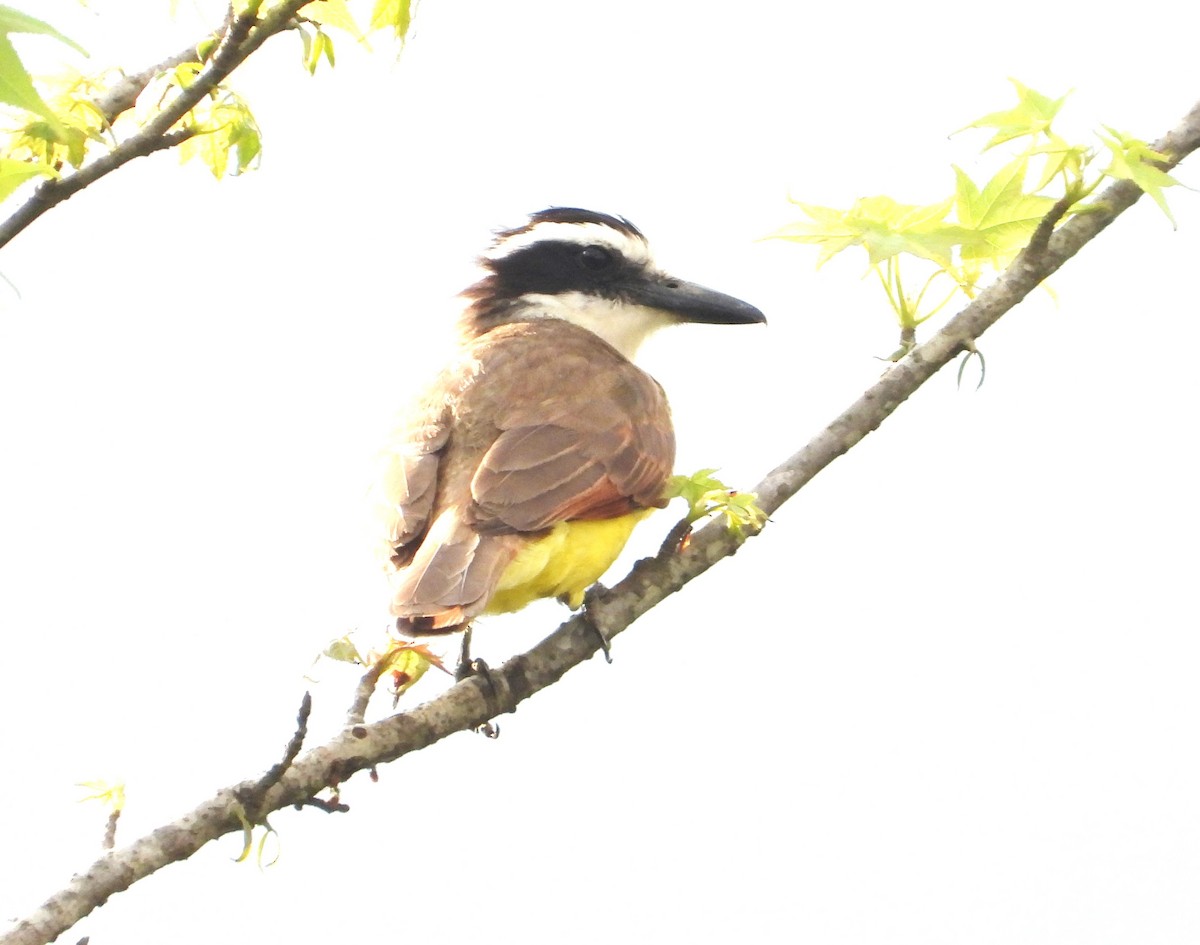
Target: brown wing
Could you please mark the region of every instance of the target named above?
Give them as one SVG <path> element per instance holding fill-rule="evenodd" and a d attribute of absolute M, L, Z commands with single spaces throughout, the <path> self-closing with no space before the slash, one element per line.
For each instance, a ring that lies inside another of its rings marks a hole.
<path fill-rule="evenodd" d="M 485 608 L 505 567 L 518 551 L 524 534 L 541 532 L 560 521 L 618 516 L 635 509 L 663 505 L 662 492 L 674 461 L 674 439 L 666 399 L 656 382 L 593 334 L 559 320 L 502 326 L 473 341 L 459 365 L 445 374 L 428 403 L 445 405 L 441 413 L 428 408 L 420 435 L 406 437 L 407 447 L 399 450 L 395 494 L 402 497 L 393 528 L 394 560 L 400 567 L 392 609 L 402 630 L 416 633 L 451 632 Z"/>
<path fill-rule="evenodd" d="M 449 439 L 451 414 L 444 400 L 426 398 L 409 413 L 393 440 L 387 455 L 381 486 L 383 524 L 393 563 L 399 567 L 409 561 L 418 547 L 416 540 L 426 531 L 435 502 L 441 454 Z"/>
<path fill-rule="evenodd" d="M 472 476 L 473 520 L 482 531 L 532 533 L 566 520 L 614 517 L 636 509 L 663 505 L 662 492 L 674 462 L 674 439 L 667 402 L 658 383 L 590 332 L 556 321 L 537 326 L 537 340 L 524 355 L 491 372 L 491 384 L 500 395 L 491 397 L 496 435 Z"/>

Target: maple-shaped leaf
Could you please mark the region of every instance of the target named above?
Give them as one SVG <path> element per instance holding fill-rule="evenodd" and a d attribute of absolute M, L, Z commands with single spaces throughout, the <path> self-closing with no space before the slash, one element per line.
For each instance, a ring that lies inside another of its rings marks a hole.
<path fill-rule="evenodd" d="M 1037 184 L 1032 188 L 1032 192 L 1039 192 L 1061 173 L 1069 184 L 1082 178 L 1084 168 L 1090 161 L 1094 154 L 1093 149 L 1078 145 L 1072 145 L 1053 132 L 1048 132 L 1048 141 L 1029 150 L 1030 155 L 1044 155 L 1045 162 Z"/>
<path fill-rule="evenodd" d="M 124 808 L 126 800 L 124 783 L 98 780 L 79 782 L 76 786 L 84 788 L 91 792 L 79 801 L 100 801 L 111 810 L 120 811 Z"/>
<path fill-rule="evenodd" d="M 396 700 L 422 677 L 431 665 L 448 672 L 441 658 L 432 653 L 427 644 L 421 644 L 405 641 L 394 641 L 382 655 L 371 654 L 371 663 L 374 669 L 378 667 L 380 678 L 389 673 L 392 680 L 392 694 Z"/>
<path fill-rule="evenodd" d="M 954 166 L 957 182 L 954 201 L 959 225 L 971 235 L 962 242 L 961 253 L 963 260 L 990 260 L 998 267 L 1010 260 L 1028 241 L 1039 223 L 1056 201 L 1049 197 L 1025 193 L 1024 183 L 1028 166 L 1028 156 L 1022 155 L 1001 168 L 981 190 L 960 167 Z"/>
<path fill-rule="evenodd" d="M 1009 78 L 1017 92 L 1018 104 L 1010 109 L 990 113 L 963 127 L 960 131 L 970 128 L 995 128 L 995 133 L 984 147 L 984 151 L 1002 143 L 1024 136 L 1048 132 L 1052 122 L 1070 92 L 1057 99 L 1052 99 L 1026 86 L 1017 80 Z"/>
<path fill-rule="evenodd" d="M 886 195 L 858 199 L 849 210 L 843 211 L 794 201 L 814 222 L 790 224 L 773 233 L 770 237 L 821 246 L 818 267 L 849 246 L 860 245 L 867 251 L 870 263 L 874 265 L 904 252 L 930 260 L 942 266 L 949 266 L 952 248 L 962 238 L 958 228 L 943 221 L 953 205 L 953 198 L 931 205 L 902 205 Z"/>
<path fill-rule="evenodd" d="M 695 521 L 707 514 L 706 498 L 715 492 L 726 490 L 727 486 L 712 475 L 716 472 L 716 468 L 704 468 L 689 476 L 678 474 L 670 477 L 665 488 L 663 498 L 668 499 L 682 497 L 689 506 L 689 521 Z"/>
<path fill-rule="evenodd" d="M 1177 226 L 1162 191 L 1167 187 L 1180 183 L 1153 163 L 1169 161 L 1168 156 L 1151 148 L 1146 142 L 1118 131 L 1108 126 L 1104 126 L 1111 137 L 1099 135 L 1112 154 L 1112 161 L 1103 173 L 1112 178 L 1130 180 L 1151 197 L 1169 219 L 1173 226 Z"/>
<path fill-rule="evenodd" d="M 813 222 L 798 222 L 787 224 L 766 237 L 819 246 L 820 250 L 817 265 L 818 269 L 834 256 L 858 242 L 859 233 L 844 222 L 845 211 L 794 201 Z"/>

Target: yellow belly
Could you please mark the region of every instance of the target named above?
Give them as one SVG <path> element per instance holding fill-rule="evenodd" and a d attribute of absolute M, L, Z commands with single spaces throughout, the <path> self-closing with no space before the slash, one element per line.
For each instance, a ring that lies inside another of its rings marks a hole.
<path fill-rule="evenodd" d="M 559 522 L 546 536 L 526 544 L 502 574 L 496 590 L 485 609 L 485 613 L 505 613 L 519 610 L 534 600 L 546 597 L 561 597 L 573 608 L 581 607 L 586 589 L 597 581 L 619 555 L 635 526 L 653 510 L 643 509 L 614 519 Z"/>

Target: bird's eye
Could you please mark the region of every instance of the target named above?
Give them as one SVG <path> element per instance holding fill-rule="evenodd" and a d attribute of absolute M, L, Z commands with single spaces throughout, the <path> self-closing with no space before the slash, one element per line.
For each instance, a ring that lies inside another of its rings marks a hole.
<path fill-rule="evenodd" d="M 590 245 L 583 248 L 579 254 L 580 264 L 586 269 L 597 272 L 607 268 L 612 264 L 613 258 L 612 252 L 600 245 Z"/>

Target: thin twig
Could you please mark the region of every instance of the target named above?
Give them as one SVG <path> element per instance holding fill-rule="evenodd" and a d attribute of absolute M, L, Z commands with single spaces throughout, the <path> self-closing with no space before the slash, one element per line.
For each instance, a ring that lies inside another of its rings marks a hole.
<path fill-rule="evenodd" d="M 351 726 L 359 725 L 364 721 L 365 715 L 369 702 L 375 691 L 387 661 L 381 657 L 364 673 L 357 684 L 353 700 L 347 712 L 346 725 Z"/>
<path fill-rule="evenodd" d="M 271 767 L 258 781 L 250 785 L 239 788 L 238 798 L 251 822 L 257 822 L 261 815 L 260 810 L 263 798 L 270 789 L 276 785 L 291 766 L 300 752 L 307 734 L 307 726 L 312 707 L 311 693 L 306 691 L 297 714 L 296 728 L 286 747 L 282 759 Z"/>
<path fill-rule="evenodd" d="M 344 813 L 350 810 L 350 806 L 335 800 L 328 800 L 315 797 L 311 797 L 292 805 L 295 809 L 299 810 L 305 807 L 313 807 L 327 813 Z"/>

